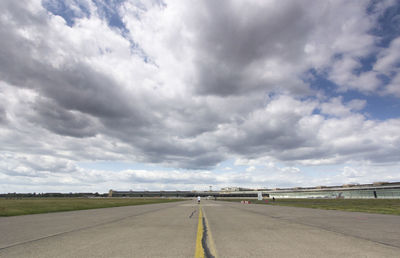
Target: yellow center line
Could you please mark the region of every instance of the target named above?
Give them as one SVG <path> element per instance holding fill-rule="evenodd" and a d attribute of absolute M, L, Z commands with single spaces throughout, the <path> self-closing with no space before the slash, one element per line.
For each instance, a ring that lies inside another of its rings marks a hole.
<path fill-rule="evenodd" d="M 202 208 L 202 206 L 199 206 L 199 214 L 197 232 L 196 247 L 195 254 L 195 258 L 199 258 L 212 257 L 217 258 L 217 254 L 214 242 L 211 233 L 210 227 L 205 213 Z M 203 244 L 203 238 L 205 237 L 206 241 L 205 240 Z M 205 230 L 206 231 L 206 235 L 204 236 L 204 235 Z M 205 248 L 203 245 L 204 243 L 206 246 Z M 207 256 L 206 253 L 206 249 L 207 251 Z"/>
<path fill-rule="evenodd" d="M 197 234 L 196 245 L 195 258 L 204 258 L 205 254 L 204 249 L 202 245 L 203 231 L 203 226 L 202 213 L 202 209 L 203 208 L 199 207 L 199 216 L 198 223 Z"/>

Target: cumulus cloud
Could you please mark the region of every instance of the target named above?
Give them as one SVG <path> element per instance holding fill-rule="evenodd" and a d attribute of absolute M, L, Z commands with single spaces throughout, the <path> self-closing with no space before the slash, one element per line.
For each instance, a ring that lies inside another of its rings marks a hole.
<path fill-rule="evenodd" d="M 354 114 L 354 111 L 358 111 L 363 109 L 366 105 L 366 101 L 364 100 L 354 99 L 349 102 L 350 103 L 344 104 L 342 103 L 342 99 L 341 97 L 337 97 L 331 99 L 327 102 L 322 103 L 320 107 L 321 113 L 328 115 L 334 115 L 332 116 L 342 117 Z"/>
<path fill-rule="evenodd" d="M 14 160 L 0 170 L 10 181 L 13 175 L 20 177 L 41 177 L 60 171 L 76 175 L 64 181 L 71 183 L 95 180 L 96 171 L 83 170 L 76 165 L 79 161 L 130 161 L 178 169 L 168 178 L 151 171 L 122 172 L 144 185 L 181 185 L 193 178 L 200 183 L 233 183 L 241 175 L 234 168 L 219 179 L 211 171 L 222 162 L 235 159 L 238 166 L 246 164 L 250 167 L 246 173 L 257 173 L 258 161 L 277 171 L 274 179 L 283 183 L 278 173 L 300 174 L 296 169 L 282 170 L 275 166 L 277 161 L 290 167 L 363 162 L 378 164 L 397 163 L 400 152 L 399 118 L 384 120 L 364 116 L 364 108 L 369 104 L 362 96 L 399 96 L 399 37 L 393 35 L 385 47 L 379 34 L 379 23 L 390 8 L 397 5 L 394 1 L 371 3 L 367 1 L 284 1 L 203 1 L 199 2 L 179 1 L 86 1 L 32 0 L 27 2 L 15 1 L 1 1 L 0 30 L 0 77 L 0 132 L 1 154 Z M 50 165 L 46 168 L 35 165 L 35 160 Z M 51 164 L 50 159 L 56 160 L 64 165 Z M 347 92 L 357 92 L 357 97 L 351 97 Z M 151 175 L 165 179 L 152 181 Z M 187 175 L 179 169 L 189 169 Z M 327 82 L 318 82 L 321 77 Z"/>

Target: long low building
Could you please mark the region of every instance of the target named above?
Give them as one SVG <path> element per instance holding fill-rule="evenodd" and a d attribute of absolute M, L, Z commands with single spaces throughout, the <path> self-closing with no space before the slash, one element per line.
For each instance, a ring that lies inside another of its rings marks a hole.
<path fill-rule="evenodd" d="M 400 182 L 394 182 L 390 183 L 384 182 L 378 182 L 371 184 L 350 184 L 339 186 L 329 186 L 307 187 L 284 188 L 266 189 L 259 189 L 256 191 L 261 191 L 264 196 L 279 198 L 335 198 L 358 199 L 368 198 L 369 199 L 400 199 Z"/>
<path fill-rule="evenodd" d="M 109 197 L 150 197 L 187 198 L 199 196 L 213 198 L 232 198 L 236 197 L 249 198 L 257 198 L 259 192 L 261 192 L 264 198 L 335 198 L 358 199 L 362 198 L 377 199 L 400 199 L 400 182 L 385 183 L 384 181 L 371 184 L 350 184 L 339 186 L 328 186 L 306 187 L 285 188 L 265 189 L 258 189 L 228 188 L 223 188 L 223 191 L 119 191 L 109 190 Z"/>

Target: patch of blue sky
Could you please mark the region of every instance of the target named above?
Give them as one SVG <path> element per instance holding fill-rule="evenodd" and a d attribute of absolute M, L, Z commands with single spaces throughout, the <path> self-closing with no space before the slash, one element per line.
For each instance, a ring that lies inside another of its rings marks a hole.
<path fill-rule="evenodd" d="M 383 120 L 395 118 L 400 118 L 400 99 L 390 95 L 366 94 L 360 92 L 355 90 L 349 90 L 344 92 L 338 91 L 338 87 L 336 84 L 329 80 L 322 74 L 317 73 L 315 70 L 311 70 L 312 79 L 305 81 L 310 84 L 311 88 L 315 90 L 322 90 L 327 96 L 331 98 L 338 97 L 342 97 L 343 102 L 347 103 L 355 99 L 366 100 L 366 105 L 360 112 L 367 116 L 367 118 L 375 120 Z M 390 82 L 388 78 L 381 77 L 382 84 L 384 85 Z M 314 113 L 319 115 L 319 110 L 315 110 Z"/>
<path fill-rule="evenodd" d="M 329 97 L 336 97 L 341 96 L 345 103 L 354 99 L 359 99 L 366 100 L 367 104 L 361 112 L 362 112 L 372 119 L 383 120 L 400 117 L 400 100 L 397 98 L 392 96 L 375 94 L 372 93 L 366 94 L 353 90 L 349 90 L 344 92 L 339 91 L 339 87 L 335 83 L 328 80 L 327 78 L 327 71 L 318 71 L 311 69 L 308 75 L 304 81 L 310 84 L 311 88 L 315 90 L 321 90 Z M 378 18 L 377 23 L 373 30 L 369 32 L 380 39 L 376 43 L 379 48 L 387 48 L 394 39 L 400 37 L 400 2 L 396 1 L 395 4 L 386 9 L 382 15 Z M 371 53 L 370 55 L 359 58 L 360 67 L 351 72 L 355 75 L 359 75 L 365 72 L 371 71 L 377 59 L 376 53 Z M 383 74 L 378 76 L 378 77 L 381 82 L 381 89 L 390 83 L 391 78 Z M 370 14 L 374 12 L 376 5 L 381 1 L 372 1 L 367 11 Z M 333 58 L 339 60 L 342 58 L 342 54 L 338 53 Z M 320 111 L 316 110 L 317 114 Z"/>
<path fill-rule="evenodd" d="M 42 0 L 42 6 L 51 13 L 58 16 L 62 17 L 66 22 L 68 26 L 72 27 L 75 23 L 75 19 L 80 18 L 86 17 L 90 17 L 90 11 L 85 1 L 80 1 L 72 0 L 68 1 L 62 0 Z"/>
<path fill-rule="evenodd" d="M 400 2 L 395 0 L 395 4 L 386 9 L 384 13 L 378 18 L 378 24 L 373 29 L 370 33 L 380 38 L 379 42 L 377 42 L 379 47 L 388 47 L 391 41 L 396 38 L 400 35 Z M 370 13 L 374 11 L 374 6 L 381 1 L 372 1 L 372 3 L 367 10 Z"/>
<path fill-rule="evenodd" d="M 374 53 L 364 57 L 360 57 L 359 60 L 358 60 L 361 65 L 360 67 L 353 70 L 353 74 L 358 75 L 365 72 L 370 71 L 372 70 L 375 63 L 376 63 L 377 59 L 376 53 Z"/>
<path fill-rule="evenodd" d="M 377 60 L 377 52 L 373 52 L 366 56 L 364 56 L 356 57 L 359 59 L 357 60 L 360 65 L 360 66 L 356 68 L 351 72 L 356 75 L 360 75 L 361 73 L 370 71 L 374 68 L 373 67 Z M 343 58 L 343 54 L 341 53 L 336 53 L 333 57 L 333 61 L 339 61 Z M 314 70 L 309 71 L 312 72 L 313 75 L 315 75 L 318 73 Z M 327 71 L 323 71 L 322 73 L 325 72 Z"/>
<path fill-rule="evenodd" d="M 139 44 L 132 39 L 130 32 L 127 28 L 119 12 L 120 6 L 127 0 L 92 0 L 96 6 L 98 11 L 99 16 L 104 20 L 106 20 L 108 25 L 119 30 L 122 36 L 126 38 L 130 42 L 130 46 L 131 54 L 139 56 L 146 63 L 150 63 L 156 65 L 154 61 L 150 58 L 140 46 Z M 139 9 L 146 12 L 146 7 L 140 3 L 136 3 Z M 139 16 L 136 17 L 139 19 Z"/>
<path fill-rule="evenodd" d="M 378 120 L 384 120 L 396 118 L 400 118 L 400 99 L 390 95 L 386 96 L 372 95 L 364 95 L 356 91 L 349 91 L 342 95 L 344 103 L 350 101 L 353 99 L 361 99 L 366 100 L 366 105 L 363 110 L 363 112 L 369 119 Z"/>
<path fill-rule="evenodd" d="M 126 1 L 124 0 L 92 0 L 92 2 L 96 5 L 98 12 L 99 16 L 103 19 L 107 21 L 107 22 L 110 27 L 114 27 L 120 29 L 123 33 L 127 33 L 127 29 L 119 13 L 119 9 L 121 5 Z"/>
<path fill-rule="evenodd" d="M 337 90 L 337 85 L 326 78 L 327 74 L 324 72 L 318 72 L 314 69 L 309 69 L 308 74 L 304 80 L 304 82 L 309 84 L 311 88 L 312 89 L 318 91 L 322 91 L 329 96 L 330 96 L 334 95 Z"/>
<path fill-rule="evenodd" d="M 157 67 L 158 67 L 154 60 L 152 60 L 140 46 L 139 44 L 138 44 L 133 40 L 129 38 L 128 39 L 130 43 L 130 51 L 132 55 L 136 55 L 140 57 L 143 61 L 143 62 L 147 63 L 152 64 Z"/>
<path fill-rule="evenodd" d="M 125 37 L 130 43 L 131 54 L 139 56 L 144 62 L 156 65 L 155 63 L 145 52 L 132 38 L 119 12 L 119 9 L 126 0 L 90 0 L 96 5 L 98 14 L 100 18 L 106 21 L 109 26 L 118 29 L 123 37 Z M 87 3 L 89 2 L 74 0 L 44 0 L 42 3 L 43 7 L 51 13 L 55 15 L 60 16 L 66 21 L 67 25 L 71 27 L 75 25 L 75 20 L 86 17 L 90 17 L 90 11 Z M 138 3 L 140 9 L 145 11 L 145 7 Z"/>
<path fill-rule="evenodd" d="M 45 0 L 41 3 L 43 7 L 53 14 L 63 17 L 66 22 L 68 26 L 73 26 L 76 18 L 90 17 L 90 11 L 88 6 L 87 1 L 70 0 Z M 114 27 L 119 29 L 126 34 L 127 29 L 118 11 L 121 4 L 126 0 L 91 0 L 97 8 L 98 14 L 101 18 L 105 20 L 110 27 Z"/>

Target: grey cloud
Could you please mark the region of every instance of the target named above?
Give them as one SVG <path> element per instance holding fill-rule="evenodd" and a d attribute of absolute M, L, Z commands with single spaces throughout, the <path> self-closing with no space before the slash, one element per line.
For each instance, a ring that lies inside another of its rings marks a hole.
<path fill-rule="evenodd" d="M 1 1 L 0 6 L 3 11 L 1 12 L 3 13 L 2 20 L 12 20 L 12 21 L 16 27 L 24 28 L 28 24 L 34 24 L 40 26 L 45 26 L 47 23 L 45 19 L 47 15 L 45 9 L 37 13 L 28 11 L 26 2 L 18 1 L 12 1 L 6 0 L 8 1 Z"/>
<path fill-rule="evenodd" d="M 207 150 L 208 151 L 204 151 L 201 155 L 191 156 L 190 158 L 180 159 L 174 161 L 170 164 L 176 167 L 180 167 L 192 169 L 211 169 L 217 165 L 219 163 L 223 161 L 227 158 L 225 154 L 217 151 Z"/>
<path fill-rule="evenodd" d="M 280 151 L 293 150 L 303 147 L 317 147 L 322 143 L 314 137 L 318 132 L 318 127 L 312 127 L 311 123 L 303 118 L 308 117 L 316 106 L 311 102 L 300 102 L 287 96 L 283 96 L 273 100 L 263 109 L 256 110 L 255 112 L 244 118 L 245 122 L 238 124 L 226 127 L 226 132 L 222 131 L 220 137 L 220 141 L 232 151 L 242 155 L 264 155 L 279 156 Z"/>
<path fill-rule="evenodd" d="M 212 94 L 224 96 L 228 95 L 245 94 L 250 91 L 278 89 L 284 80 L 276 81 L 253 74 L 253 69 L 269 69 L 263 67 L 265 61 L 296 62 L 303 52 L 303 47 L 306 41 L 311 25 L 304 11 L 304 7 L 295 2 L 275 2 L 274 10 L 269 11 L 268 6 L 262 7 L 246 3 L 244 7 L 237 3 L 226 1 L 205 1 L 202 12 L 195 12 L 193 26 L 198 32 L 197 50 L 198 54 L 196 58 L 198 71 L 198 79 L 196 91 L 202 94 Z M 295 87 L 308 87 L 298 82 L 293 82 Z M 288 85 L 289 89 L 294 86 Z"/>
<path fill-rule="evenodd" d="M 9 4 L 14 1 L 5 1 L 1 7 L 7 8 L 9 18 L 1 20 L 0 37 L 6 39 L 0 42 L 0 75 L 3 80 L 16 86 L 31 88 L 52 99 L 64 108 L 94 115 L 100 117 L 120 117 L 135 116 L 136 121 L 143 119 L 138 111 L 130 103 L 135 101 L 134 97 L 128 94 L 111 78 L 93 69 L 83 62 L 72 58 L 68 61 L 68 65 L 56 67 L 48 62 L 53 50 L 45 40 L 48 25 L 48 17 L 44 14 L 35 16 L 18 4 Z M 24 28 L 31 33 L 37 33 L 38 40 L 34 41 L 26 39 L 17 33 L 18 28 Z M 39 54 L 40 59 L 36 58 Z"/>
<path fill-rule="evenodd" d="M 210 176 L 195 175 L 194 173 L 186 175 L 185 176 L 185 172 L 179 173 L 174 172 L 170 174 L 166 171 L 164 174 L 159 172 L 153 177 L 146 175 L 142 175 L 134 173 L 128 179 L 136 184 L 139 183 L 153 183 L 174 184 L 216 184 L 218 181 Z"/>
<path fill-rule="evenodd" d="M 70 68 L 64 69 L 55 69 L 48 65 L 42 64 L 33 60 L 30 52 L 21 54 L 19 53 L 7 54 L 8 50 L 7 46 L 0 45 L 1 50 L 0 55 L 2 66 L 0 70 L 0 74 L 4 80 L 14 85 L 36 89 L 44 95 L 54 100 L 61 106 L 67 109 L 79 111 L 101 117 L 117 117 L 130 116 L 135 113 L 134 107 L 129 104 L 129 99 L 111 79 L 93 70 L 89 67 L 81 63 L 76 64 Z M 139 117 L 139 112 L 136 116 Z"/>
<path fill-rule="evenodd" d="M 5 110 L 1 105 L 0 108 L 0 124 L 5 124 L 7 120 L 7 115 Z"/>
<path fill-rule="evenodd" d="M 317 146 L 313 146 L 311 147 L 300 147 L 291 149 L 287 149 L 279 151 L 280 152 L 275 153 L 276 157 L 280 160 L 291 163 L 295 163 L 296 161 L 315 160 L 322 160 L 328 157 L 330 157 L 335 156 L 335 152 L 333 151 L 328 147 L 322 146 L 323 147 Z"/>
<path fill-rule="evenodd" d="M 51 101 L 42 99 L 42 100 L 35 102 L 33 108 L 34 114 L 30 117 L 30 121 L 38 125 L 39 126 L 43 126 L 47 129 L 57 134 L 75 137 L 86 137 L 95 136 L 99 130 L 100 126 L 96 123 L 92 117 L 76 111 L 75 112 L 63 109 Z"/>
<path fill-rule="evenodd" d="M 144 161 L 152 163 L 159 163 L 174 167 L 197 169 L 209 169 L 225 159 L 226 155 L 215 150 L 212 150 L 212 145 L 207 145 L 200 142 L 192 141 L 185 141 L 185 139 L 171 139 L 165 134 L 152 134 L 145 137 L 140 135 L 131 139 L 132 144 L 139 149 L 141 154 L 144 155 Z"/>
<path fill-rule="evenodd" d="M 64 159 L 57 158 L 44 155 L 17 155 L 3 154 L 4 152 L 0 154 L 0 173 L 8 175 L 12 175 L 24 177 L 37 177 L 44 178 L 48 176 L 53 173 L 57 174 L 62 173 L 66 174 L 76 172 L 78 168 L 72 162 Z"/>
<path fill-rule="evenodd" d="M 69 109 L 75 110 L 94 115 L 98 117 L 111 117 L 115 118 L 122 117 L 126 117 L 136 115 L 136 120 L 142 119 L 137 111 L 129 104 L 130 100 L 128 97 L 118 85 L 106 76 L 94 71 L 87 66 L 82 64 L 77 64 L 72 70 L 53 72 L 54 77 L 49 80 L 43 89 L 45 94 L 54 99 L 61 105 Z M 40 83 L 44 82 L 41 79 Z"/>
<path fill-rule="evenodd" d="M 0 42 L 0 77 L 5 81 L 14 86 L 32 89 L 48 100 L 36 103 L 33 110 L 36 114 L 29 119 L 33 122 L 39 123 L 44 127 L 57 134 L 78 137 L 94 136 L 98 131 L 90 116 L 99 118 L 110 124 L 119 124 L 118 120 L 128 120 L 134 122 L 129 124 L 131 130 L 136 127 L 148 126 L 146 111 L 141 110 L 140 103 L 136 97 L 128 93 L 112 79 L 108 76 L 96 71 L 83 62 L 72 58 L 64 65 L 58 67 L 49 63 L 49 59 L 54 55 L 53 50 L 45 40 L 49 26 L 47 13 L 42 13 L 35 15 L 25 8 L 22 2 L 8 1 L 2 1 L 1 6 L 7 12 L 0 21 L 0 38 L 7 39 Z M 27 39 L 17 32 L 19 28 L 23 28 L 36 36 L 35 40 Z"/>
<path fill-rule="evenodd" d="M 217 1 L 202 2 L 187 25 L 196 34 L 194 45 L 194 80 L 190 83 L 195 89 L 176 93 L 171 97 L 155 91 L 151 92 L 139 81 L 116 81 L 108 72 L 101 72 L 79 58 L 78 53 L 73 52 L 65 63 L 57 66 L 51 63 L 57 49 L 47 41 L 53 38 L 48 34 L 50 23 L 46 12 L 32 13 L 19 1 L 1 1 L 0 6 L 5 12 L 0 21 L 0 38 L 5 39 L 0 41 L 0 79 L 18 88 L 29 88 L 38 95 L 30 104 L 26 104 L 24 99 L 16 97 L 16 102 L 21 103 L 14 122 L 2 141 L 2 147 L 8 150 L 61 156 L 73 160 L 130 160 L 183 168 L 208 169 L 232 156 L 249 157 L 271 157 L 281 161 L 294 162 L 311 159 L 327 159 L 339 156 L 338 160 L 355 159 L 369 159 L 377 162 L 397 160 L 400 145 L 388 147 L 375 143 L 359 142 L 355 145 L 334 146 L 335 140 L 342 140 L 345 136 L 332 134 L 327 139 L 321 136 L 321 127 L 331 119 L 312 113 L 318 107 L 306 100 L 289 96 L 308 92 L 308 85 L 298 77 L 306 67 L 296 64 L 304 61 L 304 48 L 313 27 L 307 6 L 294 2 L 277 1 L 275 9 L 248 5 L 245 9 L 238 7 L 239 2 Z M 273 100 L 265 104 L 264 100 L 270 91 L 285 92 L 287 98 L 292 100 L 270 109 Z M 279 78 L 263 77 L 266 61 L 272 61 L 282 73 Z M 357 133 L 364 133 L 366 138 L 373 137 L 361 130 L 362 123 L 353 125 L 352 130 Z M 34 34 L 33 38 L 25 38 L 18 31 L 21 27 Z M 8 106 L 0 110 L 0 124 L 4 119 Z M 45 169 L 26 162 L 26 166 L 38 171 Z M 167 80 L 161 82 L 174 91 L 174 85 Z M 153 73 L 163 72 L 154 68 Z M 143 72 L 143 77 L 152 76 Z M 375 148 L 377 155 L 372 155 Z M 312 119 L 319 120 L 313 124 Z"/>
<path fill-rule="evenodd" d="M 304 22 L 304 6 L 297 3 L 281 2 L 277 2 L 275 8 L 274 12 L 269 11 L 267 6 L 252 5 L 251 3 L 243 5 L 229 1 L 205 1 L 206 17 L 202 17 L 204 36 L 201 40 L 201 44 L 207 46 L 207 49 L 211 49 L 218 59 L 226 60 L 228 64 L 248 64 L 265 56 L 280 57 L 282 52 L 289 56 L 298 54 L 298 44 L 292 42 L 292 38 L 300 38 L 309 28 L 308 24 Z M 294 49 L 286 49 L 283 51 L 279 43 L 284 45 L 293 44 Z M 246 10 L 241 9 L 246 6 Z M 238 15 L 240 12 L 243 16 Z"/>

